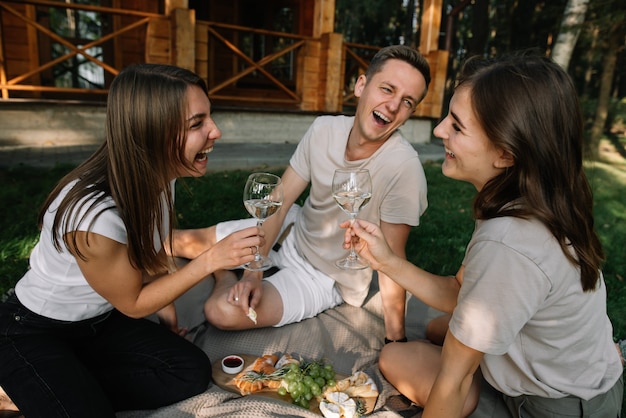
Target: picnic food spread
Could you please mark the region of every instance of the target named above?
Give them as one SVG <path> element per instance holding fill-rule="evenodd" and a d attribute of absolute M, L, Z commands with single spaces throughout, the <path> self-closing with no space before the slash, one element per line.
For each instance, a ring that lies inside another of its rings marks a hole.
<path fill-rule="evenodd" d="M 328 418 L 353 418 L 372 412 L 379 392 L 374 382 L 366 373 L 359 371 L 348 377 L 343 377 L 336 374 L 331 363 L 321 360 L 312 360 L 297 359 L 289 354 L 278 355 L 274 354 L 267 354 L 259 357 L 243 355 L 239 356 L 246 362 L 246 367 L 234 377 L 226 375 L 216 377 L 216 383 L 225 389 L 238 391 L 242 395 L 266 395 L 287 401 L 320 414 Z"/>

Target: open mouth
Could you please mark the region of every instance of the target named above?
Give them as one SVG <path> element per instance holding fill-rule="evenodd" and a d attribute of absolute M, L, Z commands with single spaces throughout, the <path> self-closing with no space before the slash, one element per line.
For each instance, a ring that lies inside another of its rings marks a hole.
<path fill-rule="evenodd" d="M 452 158 L 455 158 L 455 154 L 453 152 L 446 150 L 447 157 L 448 156 Z"/>
<path fill-rule="evenodd" d="M 384 125 L 390 123 L 391 121 L 390 119 L 380 112 L 378 111 L 374 111 L 373 114 L 374 117 L 377 122 L 378 123 Z"/>
<path fill-rule="evenodd" d="M 213 147 L 208 148 L 196 154 L 195 161 L 202 162 L 208 159 L 208 154 L 212 152 L 213 151 Z"/>

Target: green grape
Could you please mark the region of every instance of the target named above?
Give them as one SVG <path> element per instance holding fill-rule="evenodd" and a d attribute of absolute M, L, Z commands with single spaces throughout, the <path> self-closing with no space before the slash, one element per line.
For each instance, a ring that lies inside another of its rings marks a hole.
<path fill-rule="evenodd" d="M 321 387 L 318 383 L 314 382 L 311 386 L 311 394 L 314 396 L 319 396 L 321 393 Z"/>
<path fill-rule="evenodd" d="M 284 377 L 283 377 L 286 387 L 282 386 L 276 390 L 280 396 L 284 396 L 288 393 L 291 397 L 293 404 L 298 405 L 304 408 L 309 408 L 309 401 L 321 395 L 325 387 L 331 387 L 336 385 L 333 365 L 322 360 L 317 361 L 305 362 L 298 364 L 293 363 L 285 366 Z"/>
<path fill-rule="evenodd" d="M 298 390 L 302 393 L 306 392 L 305 391 L 306 386 L 303 381 L 299 381 L 301 382 L 298 382 Z"/>
<path fill-rule="evenodd" d="M 291 394 L 295 393 L 293 392 L 297 390 L 298 390 L 298 383 L 294 381 L 290 381 L 288 384 L 287 391 Z"/>
<path fill-rule="evenodd" d="M 309 376 L 314 378 L 319 376 L 320 374 L 320 367 L 315 364 L 314 363 L 308 371 L 308 374 Z"/>

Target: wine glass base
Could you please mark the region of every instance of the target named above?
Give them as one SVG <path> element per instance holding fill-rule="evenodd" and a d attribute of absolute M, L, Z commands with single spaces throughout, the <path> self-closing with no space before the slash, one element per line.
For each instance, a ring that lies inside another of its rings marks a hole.
<path fill-rule="evenodd" d="M 369 267 L 369 263 L 361 258 L 356 258 L 346 257 L 348 258 L 341 259 L 336 261 L 335 264 L 338 268 L 342 269 L 353 270 L 357 270 L 364 269 Z"/>
<path fill-rule="evenodd" d="M 241 266 L 243 268 L 250 271 L 265 271 L 275 266 L 275 265 L 269 257 L 263 257 L 257 260 L 254 260 Z"/>

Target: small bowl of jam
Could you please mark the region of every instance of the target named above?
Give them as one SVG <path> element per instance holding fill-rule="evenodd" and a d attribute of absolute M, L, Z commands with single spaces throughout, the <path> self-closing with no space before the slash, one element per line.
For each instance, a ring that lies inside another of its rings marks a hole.
<path fill-rule="evenodd" d="M 225 373 L 230 374 L 235 374 L 240 372 L 243 370 L 244 362 L 243 358 L 239 356 L 235 355 L 229 355 L 222 359 L 221 366 L 222 364 L 222 369 Z"/>

